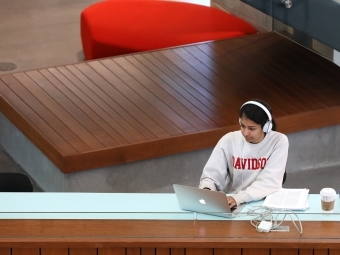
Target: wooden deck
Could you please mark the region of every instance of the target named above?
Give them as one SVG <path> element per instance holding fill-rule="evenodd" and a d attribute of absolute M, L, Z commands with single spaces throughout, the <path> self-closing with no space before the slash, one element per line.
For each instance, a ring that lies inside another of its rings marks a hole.
<path fill-rule="evenodd" d="M 227 132 L 238 128 L 238 110 L 242 103 L 250 99 L 259 98 L 270 103 L 280 132 L 287 133 L 322 127 L 340 123 L 340 67 L 308 50 L 275 33 L 270 33 L 247 36 L 238 38 L 204 43 L 69 65 L 0 76 L 0 108 L 2 113 L 20 130 L 64 173 L 68 173 L 201 149 L 214 146 L 220 137 Z"/>

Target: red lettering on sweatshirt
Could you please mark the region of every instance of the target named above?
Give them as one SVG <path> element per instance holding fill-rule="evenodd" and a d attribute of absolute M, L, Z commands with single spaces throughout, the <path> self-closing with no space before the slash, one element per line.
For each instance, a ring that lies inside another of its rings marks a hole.
<path fill-rule="evenodd" d="M 267 162 L 267 159 L 265 158 L 243 158 L 237 157 L 236 159 L 233 155 L 232 160 L 233 166 L 235 169 L 250 170 L 255 170 L 264 169 L 265 166 Z"/>

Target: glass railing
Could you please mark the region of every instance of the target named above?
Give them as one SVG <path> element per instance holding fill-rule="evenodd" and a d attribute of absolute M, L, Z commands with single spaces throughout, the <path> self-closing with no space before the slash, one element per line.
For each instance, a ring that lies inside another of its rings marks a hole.
<path fill-rule="evenodd" d="M 240 0 L 213 0 L 213 2 L 231 12 L 251 22 L 261 33 L 263 29 L 275 31 L 308 48 L 316 53 L 321 55 L 340 65 L 340 31 L 339 27 L 340 21 L 340 0 Z"/>

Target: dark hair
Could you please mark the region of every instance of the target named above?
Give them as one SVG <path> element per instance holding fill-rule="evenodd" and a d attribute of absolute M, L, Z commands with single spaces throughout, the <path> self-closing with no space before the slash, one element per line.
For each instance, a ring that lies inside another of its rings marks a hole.
<path fill-rule="evenodd" d="M 246 104 L 241 107 L 239 111 L 239 116 L 240 118 L 244 116 L 249 119 L 260 125 L 261 125 L 262 129 L 264 125 L 265 125 L 269 118 L 265 111 L 261 108 L 258 106 L 254 104 Z M 270 113 L 272 115 L 272 112 L 269 104 L 261 100 L 255 99 L 256 100 L 251 100 L 259 103 L 266 107 Z M 273 116 L 272 117 L 272 126 L 273 124 L 272 130 L 276 131 L 276 122 Z"/>

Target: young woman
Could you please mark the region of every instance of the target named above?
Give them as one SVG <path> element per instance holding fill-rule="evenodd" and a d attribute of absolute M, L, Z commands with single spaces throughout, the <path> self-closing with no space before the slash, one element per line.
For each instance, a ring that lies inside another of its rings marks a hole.
<path fill-rule="evenodd" d="M 230 207 L 243 203 L 261 199 L 281 188 L 287 160 L 289 143 L 287 137 L 283 134 L 276 131 L 276 124 L 271 114 L 270 106 L 265 102 L 259 100 L 247 101 L 242 105 L 239 111 L 239 116 L 240 130 L 228 133 L 221 138 L 215 147 L 203 170 L 199 187 L 203 189 L 208 189 L 216 191 L 223 191 L 232 195 L 227 197 Z"/>

